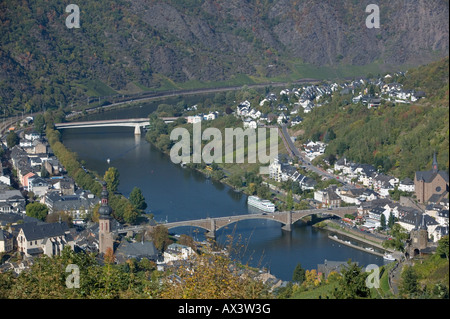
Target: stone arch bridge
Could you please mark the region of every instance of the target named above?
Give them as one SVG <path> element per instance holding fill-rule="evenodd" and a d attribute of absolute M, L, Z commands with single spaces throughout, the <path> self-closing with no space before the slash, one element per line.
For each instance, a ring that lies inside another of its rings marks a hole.
<path fill-rule="evenodd" d="M 342 218 L 347 214 L 353 214 L 358 211 L 356 206 L 354 207 L 347 207 L 328 209 L 315 209 L 296 211 L 291 211 L 268 213 L 262 213 L 239 215 L 222 217 L 208 218 L 196 220 L 192 220 L 173 222 L 162 224 L 169 229 L 188 226 L 201 228 L 207 231 L 207 236 L 215 239 L 216 231 L 231 224 L 244 220 L 255 219 L 266 219 L 279 222 L 284 230 L 288 231 L 292 231 L 292 225 L 299 220 L 307 216 L 321 213 L 336 216 Z"/>

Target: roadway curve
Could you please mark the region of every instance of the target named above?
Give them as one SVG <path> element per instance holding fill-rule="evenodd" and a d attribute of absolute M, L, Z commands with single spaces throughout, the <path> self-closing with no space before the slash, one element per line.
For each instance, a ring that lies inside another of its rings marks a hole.
<path fill-rule="evenodd" d="M 295 155 L 300 161 L 303 164 L 305 164 L 306 170 L 312 171 L 316 173 L 320 176 L 327 177 L 325 178 L 331 179 L 335 179 L 341 183 L 343 183 L 342 181 L 338 179 L 333 175 L 316 166 L 314 166 L 308 158 L 303 156 L 296 146 L 294 144 L 287 130 L 287 129 L 286 125 L 281 125 L 281 131 L 284 137 L 285 143 L 289 148 L 291 153 Z"/>
<path fill-rule="evenodd" d="M 158 92 L 147 92 L 130 95 L 121 95 L 100 97 L 101 100 L 113 101 L 113 103 L 105 106 L 85 110 L 89 113 L 94 112 L 98 109 L 106 109 L 126 104 L 140 102 L 149 101 L 164 98 L 179 96 L 202 94 L 215 93 L 239 90 L 246 86 L 250 89 L 260 89 L 268 86 L 277 87 L 283 87 L 294 84 L 315 83 L 320 82 L 316 79 L 307 78 L 291 82 L 275 82 L 256 84 L 237 86 L 211 88 L 187 90 L 174 90 Z M 80 112 L 75 112 L 66 117 L 69 118 L 82 113 Z"/>

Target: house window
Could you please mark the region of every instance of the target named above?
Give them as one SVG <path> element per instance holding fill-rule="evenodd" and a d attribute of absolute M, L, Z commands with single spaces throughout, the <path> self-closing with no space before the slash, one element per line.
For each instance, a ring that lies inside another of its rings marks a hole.
<path fill-rule="evenodd" d="M 30 244 L 31 247 L 32 245 L 32 241 L 31 240 L 29 244 Z"/>
<path fill-rule="evenodd" d="M 441 191 L 441 187 L 439 186 L 437 187 L 436 188 L 436 192 L 440 192 Z"/>

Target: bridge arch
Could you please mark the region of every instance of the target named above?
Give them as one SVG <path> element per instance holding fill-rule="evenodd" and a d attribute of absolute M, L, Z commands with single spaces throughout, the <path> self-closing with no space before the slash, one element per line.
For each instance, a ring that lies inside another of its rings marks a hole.
<path fill-rule="evenodd" d="M 185 226 L 197 227 L 206 230 L 209 237 L 215 237 L 215 232 L 218 230 L 243 220 L 262 219 L 275 221 L 282 224 L 282 229 L 288 231 L 292 231 L 292 225 L 307 216 L 321 213 L 331 215 L 342 218 L 347 214 L 353 214 L 357 211 L 357 207 L 342 207 L 344 208 L 328 209 L 316 209 L 297 211 L 292 211 L 269 213 L 238 215 L 223 217 L 210 218 L 204 219 L 169 223 L 165 224 L 168 229 Z"/>

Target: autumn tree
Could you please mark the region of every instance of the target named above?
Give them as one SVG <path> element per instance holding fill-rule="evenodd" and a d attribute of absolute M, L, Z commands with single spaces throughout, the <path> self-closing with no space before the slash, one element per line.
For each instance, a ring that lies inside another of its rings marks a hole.
<path fill-rule="evenodd" d="M 266 299 L 271 296 L 266 286 L 260 281 L 253 279 L 248 276 L 240 276 L 237 271 L 236 267 L 231 267 L 231 260 L 220 255 L 215 255 L 206 253 L 201 255 L 192 255 L 185 266 L 178 267 L 174 275 L 180 279 L 174 282 L 167 278 L 164 282 L 164 288 L 160 297 L 167 299 L 262 299 Z"/>
<path fill-rule="evenodd" d="M 157 225 L 157 226 L 153 228 L 150 234 L 150 235 L 155 246 L 158 250 L 162 250 L 172 243 L 172 242 L 169 237 L 168 229 L 163 225 Z"/>
<path fill-rule="evenodd" d="M 120 174 L 117 168 L 113 167 L 111 167 L 105 172 L 104 176 L 104 180 L 107 184 L 107 190 L 113 193 L 117 191 L 120 182 L 119 178 Z"/>

